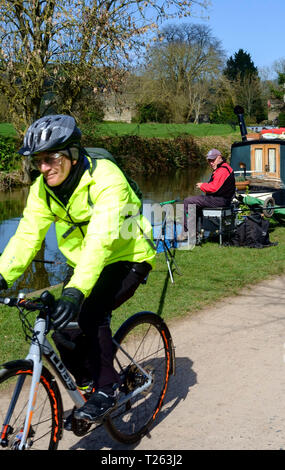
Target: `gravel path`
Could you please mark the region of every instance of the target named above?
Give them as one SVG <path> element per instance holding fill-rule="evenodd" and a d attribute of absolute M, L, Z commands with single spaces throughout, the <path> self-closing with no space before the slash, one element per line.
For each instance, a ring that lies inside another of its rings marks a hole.
<path fill-rule="evenodd" d="M 172 377 L 166 401 L 159 419 L 149 435 L 133 448 L 114 442 L 102 427 L 81 439 L 66 431 L 59 449 L 114 450 L 136 449 L 140 450 L 243 449 L 285 449 L 285 347 L 285 277 L 280 277 L 260 284 L 250 289 L 246 289 L 238 296 L 221 302 L 196 314 L 169 324 L 176 348 L 177 375 Z"/>

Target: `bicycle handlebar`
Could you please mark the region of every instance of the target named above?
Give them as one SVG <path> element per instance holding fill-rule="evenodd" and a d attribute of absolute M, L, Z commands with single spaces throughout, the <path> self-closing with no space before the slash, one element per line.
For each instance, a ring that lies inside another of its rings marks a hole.
<path fill-rule="evenodd" d="M 44 303 L 29 299 L 18 298 L 12 297 L 0 297 L 0 304 L 3 304 L 10 307 L 20 306 L 28 310 L 34 311 L 35 310 L 40 310 L 44 307 Z"/>
<path fill-rule="evenodd" d="M 23 314 L 22 309 L 30 311 L 40 311 L 44 318 L 48 318 L 49 320 L 47 324 L 47 331 L 53 328 L 52 323 L 52 313 L 55 307 L 55 300 L 52 294 L 48 291 L 44 291 L 39 298 L 33 299 L 25 299 L 23 294 L 19 294 L 18 298 L 14 297 L 0 297 L 0 304 L 3 304 L 9 307 L 17 307 Z M 75 346 L 76 346 L 74 342 L 67 339 L 65 337 L 60 330 L 55 330 L 55 333 L 57 342 L 69 350 L 74 350 Z M 70 322 L 65 328 L 70 329 L 78 328 L 78 322 Z"/>
<path fill-rule="evenodd" d="M 21 307 L 31 311 L 41 310 L 46 309 L 50 311 L 54 309 L 55 305 L 55 300 L 52 294 L 48 291 L 44 291 L 39 298 L 35 299 L 25 299 L 23 294 L 19 294 L 18 298 L 14 297 L 0 297 L 0 303 L 10 307 Z"/>

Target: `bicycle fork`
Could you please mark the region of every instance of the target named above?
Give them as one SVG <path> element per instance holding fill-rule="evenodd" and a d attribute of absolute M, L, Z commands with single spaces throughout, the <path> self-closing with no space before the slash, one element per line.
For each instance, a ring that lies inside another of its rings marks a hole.
<path fill-rule="evenodd" d="M 30 389 L 26 415 L 24 426 L 19 432 L 19 444 L 18 449 L 22 450 L 26 448 L 27 439 L 29 435 L 33 413 L 35 406 L 40 380 L 42 370 L 41 347 L 44 341 L 44 336 L 46 324 L 44 319 L 38 318 L 35 325 L 34 335 L 26 361 L 29 361 L 33 363 L 32 374 L 32 381 Z M 21 374 L 18 378 L 5 420 L 4 419 L 3 428 L 7 430 L 18 399 L 25 381 L 25 376 Z"/>

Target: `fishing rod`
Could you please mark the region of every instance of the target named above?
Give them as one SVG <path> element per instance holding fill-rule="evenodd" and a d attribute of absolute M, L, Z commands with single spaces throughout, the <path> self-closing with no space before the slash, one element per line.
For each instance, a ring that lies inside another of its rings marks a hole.
<path fill-rule="evenodd" d="M 267 211 L 269 213 L 272 211 L 280 209 L 285 209 L 285 205 L 271 206 L 272 205 L 265 206 L 261 206 L 257 204 L 254 204 L 250 205 L 245 203 L 243 203 L 249 207 L 249 210 L 256 211 L 260 211 L 264 212 L 265 215 Z M 172 199 L 174 200 L 164 201 L 159 203 L 161 207 L 162 206 L 179 202 L 183 202 L 183 199 Z M 243 209 L 235 208 L 234 207 L 233 212 L 242 212 L 245 210 Z"/>
<path fill-rule="evenodd" d="M 183 199 L 173 199 L 173 200 L 161 202 L 159 203 L 161 206 L 169 204 L 172 204 L 178 202 L 183 202 Z"/>
<path fill-rule="evenodd" d="M 162 205 L 171 204 L 177 202 L 181 202 L 184 200 L 182 199 L 172 199 L 174 200 L 164 201 L 159 203 L 162 207 Z M 271 206 L 270 204 L 269 206 L 265 206 L 271 209 L 280 209 L 285 208 L 285 205 Z M 260 209 L 264 209 L 265 207 L 261 206 Z M 259 205 L 257 204 L 252 204 L 252 206 Z M 246 204 L 244 205 L 248 205 L 250 208 L 250 205 Z"/>
<path fill-rule="evenodd" d="M 37 262 L 49 264 L 63 264 L 63 263 L 58 261 L 46 260 L 35 259 L 32 261 Z"/>

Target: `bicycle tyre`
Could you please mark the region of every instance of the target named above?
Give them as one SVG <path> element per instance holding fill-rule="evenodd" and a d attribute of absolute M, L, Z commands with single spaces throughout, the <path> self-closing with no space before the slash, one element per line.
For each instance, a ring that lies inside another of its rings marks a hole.
<path fill-rule="evenodd" d="M 114 439 L 125 444 L 133 444 L 139 441 L 144 435 L 148 433 L 158 414 L 163 404 L 168 385 L 170 375 L 174 373 L 175 359 L 171 336 L 167 326 L 159 316 L 151 312 L 139 312 L 128 319 L 119 329 L 114 336 L 115 341 L 122 346 L 135 361 L 152 373 L 153 379 L 149 389 L 141 393 L 121 407 L 114 410 L 106 419 L 104 423 L 107 430 Z M 121 353 L 119 348 L 114 345 L 114 365 L 120 364 L 119 372 L 123 378 L 123 385 L 120 389 L 118 399 L 142 384 L 137 383 L 142 375 L 136 365 Z"/>
<path fill-rule="evenodd" d="M 29 361 L 14 361 L 14 363 L 3 364 L 4 368 L 0 370 L 0 424 L 2 429 L 0 437 L 0 450 L 18 450 L 22 431 L 25 420 L 31 380 L 32 376 L 33 366 Z M 62 436 L 63 410 L 61 395 L 57 384 L 54 378 L 44 365 L 41 375 L 37 393 L 37 397 L 33 412 L 30 429 L 27 441 L 27 449 L 32 450 L 56 450 Z M 18 398 L 15 408 L 11 417 L 8 430 L 3 428 L 3 422 L 15 388 L 16 380 L 21 375 L 24 379 L 24 383 Z"/>

